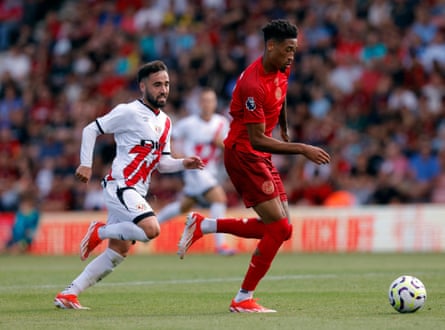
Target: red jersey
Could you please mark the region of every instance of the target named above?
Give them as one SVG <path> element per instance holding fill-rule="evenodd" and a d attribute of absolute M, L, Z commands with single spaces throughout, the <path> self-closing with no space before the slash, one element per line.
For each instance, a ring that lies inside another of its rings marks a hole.
<path fill-rule="evenodd" d="M 246 124 L 265 123 L 265 135 L 270 137 L 279 120 L 279 115 L 286 96 L 290 67 L 284 73 L 280 71 L 269 73 L 265 73 L 262 63 L 262 57 L 260 57 L 246 68 L 239 78 L 233 91 L 232 100 L 230 106 L 230 114 L 233 118 L 228 135 L 224 142 L 226 148 L 232 148 L 236 143 L 236 149 L 242 151 L 255 154 L 264 157 L 269 157 L 270 153 L 257 151 L 252 148 L 248 135 Z"/>

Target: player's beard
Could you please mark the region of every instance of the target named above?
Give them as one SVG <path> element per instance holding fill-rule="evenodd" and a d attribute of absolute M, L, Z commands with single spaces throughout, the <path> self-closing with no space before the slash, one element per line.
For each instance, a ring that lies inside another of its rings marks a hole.
<path fill-rule="evenodd" d="M 146 91 L 144 94 L 144 99 L 151 105 L 156 108 L 162 108 L 166 103 L 166 101 L 159 101 L 152 95 L 148 92 Z M 167 95 L 164 94 L 160 94 L 163 96 L 167 99 Z"/>

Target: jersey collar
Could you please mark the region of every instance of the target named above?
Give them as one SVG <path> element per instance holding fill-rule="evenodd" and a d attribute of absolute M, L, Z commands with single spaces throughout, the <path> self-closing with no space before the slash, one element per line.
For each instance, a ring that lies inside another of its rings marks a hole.
<path fill-rule="evenodd" d="M 154 108 L 147 104 L 141 99 L 138 99 L 138 101 L 146 107 L 157 116 L 158 114 L 159 116 L 160 110 L 161 109 L 158 109 Z"/>

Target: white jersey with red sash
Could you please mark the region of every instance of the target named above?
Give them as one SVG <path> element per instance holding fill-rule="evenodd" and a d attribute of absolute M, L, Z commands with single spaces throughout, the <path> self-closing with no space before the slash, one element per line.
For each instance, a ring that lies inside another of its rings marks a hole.
<path fill-rule="evenodd" d="M 171 120 L 164 112 L 150 109 L 139 100 L 134 101 L 126 104 L 120 104 L 114 108 L 107 114 L 96 119 L 96 123 L 101 133 L 105 134 L 109 133 L 114 134 L 114 138 L 116 145 L 116 155 L 113 161 L 110 172 L 105 179 L 109 181 L 114 180 L 119 188 L 132 187 L 144 197 L 148 192 L 152 171 L 158 166 L 161 157 L 170 153 Z"/>
<path fill-rule="evenodd" d="M 179 144 L 181 146 L 182 152 L 185 156 L 197 155 L 202 159 L 205 164 L 205 170 L 211 173 L 211 175 L 216 176 L 219 168 L 217 163 L 221 162 L 222 152 L 221 148 L 214 143 L 215 139 L 223 140 L 227 133 L 229 124 L 227 119 L 223 116 L 218 114 L 214 114 L 209 121 L 205 121 L 199 115 L 193 115 L 180 120 L 175 123 L 175 130 L 172 132 L 172 136 L 175 141 L 175 145 Z"/>
<path fill-rule="evenodd" d="M 199 115 L 193 115 L 185 118 L 175 123 L 175 128 L 172 133 L 175 146 L 179 146 L 182 152 L 185 156 L 198 155 L 205 164 L 204 170 L 188 170 L 183 173 L 184 183 L 183 191 L 185 195 L 198 199 L 214 186 L 218 185 L 218 178 L 220 175 L 222 160 L 222 151 L 220 147 L 215 144 L 215 139 L 223 140 L 227 133 L 229 124 L 227 119 L 223 116 L 218 114 L 214 114 L 209 121 L 203 120 Z"/>

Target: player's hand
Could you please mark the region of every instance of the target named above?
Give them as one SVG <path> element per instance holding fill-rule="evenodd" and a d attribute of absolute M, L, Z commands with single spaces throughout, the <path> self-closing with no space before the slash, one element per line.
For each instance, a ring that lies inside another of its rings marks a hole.
<path fill-rule="evenodd" d="M 305 145 L 303 153 L 304 156 L 313 162 L 319 165 L 324 164 L 326 164 L 330 163 L 330 156 L 327 152 L 320 148 L 315 146 L 309 145 Z"/>
<path fill-rule="evenodd" d="M 205 165 L 201 159 L 201 158 L 196 156 L 192 156 L 190 157 L 184 158 L 183 162 L 185 170 L 186 169 L 203 169 Z"/>
<path fill-rule="evenodd" d="M 92 169 L 89 167 L 80 165 L 76 170 L 75 175 L 76 178 L 82 182 L 86 183 L 90 180 L 92 173 Z"/>

